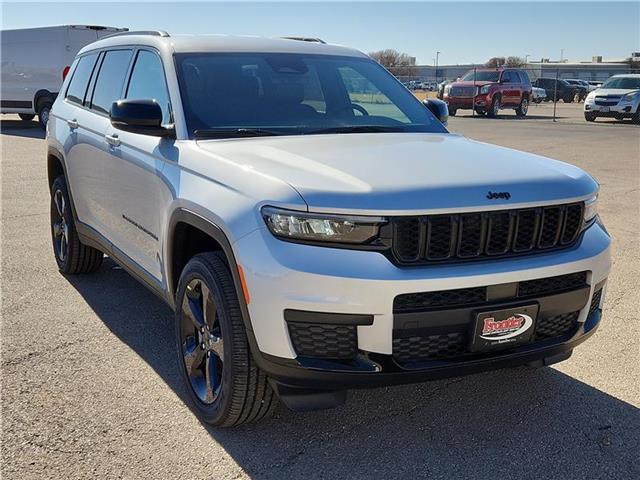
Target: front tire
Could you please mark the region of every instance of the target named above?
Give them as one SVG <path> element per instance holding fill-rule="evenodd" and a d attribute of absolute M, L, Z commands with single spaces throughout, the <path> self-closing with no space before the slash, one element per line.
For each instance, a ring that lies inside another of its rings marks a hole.
<path fill-rule="evenodd" d="M 176 343 L 181 373 L 195 411 L 202 420 L 215 426 L 228 427 L 259 420 L 269 415 L 275 407 L 277 400 L 265 374 L 256 366 L 251 354 L 233 279 L 223 256 L 213 251 L 195 255 L 186 265 L 180 277 L 176 301 L 175 327 Z"/>
<path fill-rule="evenodd" d="M 19 118 L 23 121 L 32 121 L 35 117 L 35 115 L 33 114 L 24 114 L 20 113 L 19 115 L 18 113 Z"/>
<path fill-rule="evenodd" d="M 490 106 L 487 112 L 487 116 L 492 117 L 490 118 L 495 118 L 498 116 L 500 108 L 500 97 L 499 95 L 495 95 L 492 99 L 491 105 Z"/>
<path fill-rule="evenodd" d="M 79 239 L 72 213 L 70 200 L 66 184 L 65 177 L 61 175 L 54 180 L 52 187 L 50 212 L 52 240 L 55 257 L 60 273 L 69 274 L 90 273 L 95 271 L 101 266 L 103 259 L 103 252 L 82 243 Z"/>
<path fill-rule="evenodd" d="M 586 121 L 590 122 L 594 122 L 597 116 L 593 113 L 591 113 L 585 112 L 584 115 Z"/>
<path fill-rule="evenodd" d="M 452 117 L 456 116 L 457 110 L 458 109 L 449 107 L 448 112 L 450 117 Z"/>
<path fill-rule="evenodd" d="M 639 105 L 636 110 L 636 111 L 631 118 L 633 123 L 639 125 L 640 125 L 640 105 Z"/>

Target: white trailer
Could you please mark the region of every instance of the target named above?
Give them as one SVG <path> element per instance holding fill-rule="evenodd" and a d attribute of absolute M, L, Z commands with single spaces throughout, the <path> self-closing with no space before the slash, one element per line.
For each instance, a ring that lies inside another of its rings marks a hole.
<path fill-rule="evenodd" d="M 57 95 L 65 75 L 79 50 L 86 45 L 110 34 L 129 30 L 125 28 L 85 25 L 66 25 L 49 27 L 9 30 L 0 31 L 1 56 L 0 105 L 0 113 L 16 113 L 24 120 L 32 120 L 37 113 L 41 127 L 45 128 L 51 106 Z"/>

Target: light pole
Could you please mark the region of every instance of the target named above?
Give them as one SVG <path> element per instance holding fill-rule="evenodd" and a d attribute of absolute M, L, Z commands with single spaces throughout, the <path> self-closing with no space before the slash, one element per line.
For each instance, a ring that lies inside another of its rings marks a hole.
<path fill-rule="evenodd" d="M 439 56 L 441 52 L 439 51 L 436 52 L 435 67 L 435 74 L 436 84 L 438 84 L 438 66 Z"/>
<path fill-rule="evenodd" d="M 532 55 L 529 54 L 526 54 L 525 57 L 525 68 L 528 63 L 528 57 Z"/>

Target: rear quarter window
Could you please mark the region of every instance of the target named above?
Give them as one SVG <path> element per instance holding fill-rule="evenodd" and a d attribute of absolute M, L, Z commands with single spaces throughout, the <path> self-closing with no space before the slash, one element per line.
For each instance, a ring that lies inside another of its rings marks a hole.
<path fill-rule="evenodd" d="M 112 50 L 105 53 L 98 75 L 95 85 L 91 106 L 92 109 L 102 113 L 108 114 L 110 110 L 112 103 L 121 99 L 126 75 L 128 71 L 132 56 L 132 50 Z"/>
<path fill-rule="evenodd" d="M 74 103 L 82 105 L 86 95 L 88 83 L 96 63 L 98 53 L 83 56 L 79 59 L 66 92 L 66 99 Z"/>

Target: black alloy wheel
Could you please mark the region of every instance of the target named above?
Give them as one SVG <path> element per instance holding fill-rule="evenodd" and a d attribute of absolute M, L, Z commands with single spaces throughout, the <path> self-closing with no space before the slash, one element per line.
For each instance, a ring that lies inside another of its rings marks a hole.
<path fill-rule="evenodd" d="M 194 393 L 201 402 L 208 405 L 213 403 L 219 395 L 222 387 L 224 362 L 224 343 L 222 335 L 222 328 L 217 313 L 216 304 L 210 293 L 209 289 L 202 279 L 196 278 L 189 282 L 182 302 L 181 335 L 182 354 L 187 375 Z"/>

